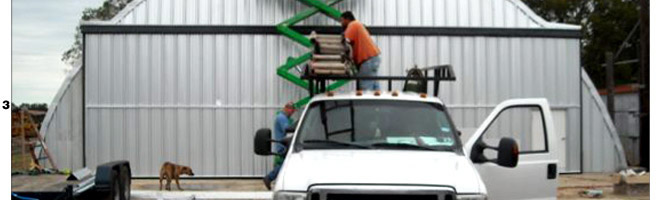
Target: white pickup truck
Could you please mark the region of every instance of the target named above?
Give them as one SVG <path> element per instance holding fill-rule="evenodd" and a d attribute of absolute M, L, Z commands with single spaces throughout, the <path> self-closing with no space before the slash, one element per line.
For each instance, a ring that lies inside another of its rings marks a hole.
<path fill-rule="evenodd" d="M 512 99 L 499 104 L 470 138 L 464 144 L 460 138 L 460 132 L 454 124 L 447 107 L 439 98 L 411 92 L 381 92 L 366 91 L 341 94 L 316 94 L 305 108 L 291 136 L 282 141 L 271 140 L 271 131 L 267 129 L 258 130 L 254 140 L 254 152 L 260 155 L 271 155 L 271 142 L 282 142 L 288 145 L 285 161 L 275 182 L 273 199 L 277 200 L 392 199 L 435 199 L 439 200 L 498 199 L 556 199 L 557 181 L 557 148 L 554 140 L 555 136 L 550 108 L 546 99 Z"/>

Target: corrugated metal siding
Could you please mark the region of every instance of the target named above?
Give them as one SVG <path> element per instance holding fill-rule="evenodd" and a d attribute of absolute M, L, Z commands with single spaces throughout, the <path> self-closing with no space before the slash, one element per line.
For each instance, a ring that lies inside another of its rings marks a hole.
<path fill-rule="evenodd" d="M 639 95 L 636 91 L 632 93 L 616 93 L 614 97 L 615 109 L 613 121 L 622 143 L 627 157 L 628 162 L 632 165 L 637 165 L 640 163 L 639 146 L 640 142 L 639 119 Z M 601 95 L 601 99 L 606 105 L 607 100 L 607 95 Z"/>
<path fill-rule="evenodd" d="M 61 169 L 67 168 L 72 169 L 77 169 L 83 167 L 83 162 L 82 158 L 83 152 L 82 148 L 83 144 L 83 138 L 82 99 L 82 73 L 79 66 L 69 73 L 50 106 L 45 119 L 42 122 L 40 133 L 43 136 L 57 166 Z"/>
<path fill-rule="evenodd" d="M 543 27 L 543 22 L 537 21 L 527 13 L 527 8 L 520 6 L 521 2 L 514 0 L 474 0 L 470 1 L 464 0 L 347 0 L 340 3 L 337 7 L 341 11 L 349 10 L 353 11 L 358 19 L 371 26 L 446 26 L 477 27 L 518 27 L 522 28 Z M 121 24 L 199 25 L 274 25 L 309 7 L 294 0 L 156 0 L 136 0 L 134 10 L 117 18 L 117 22 Z M 338 23 L 323 15 L 317 15 L 304 21 L 301 25 L 338 25 Z"/>
<path fill-rule="evenodd" d="M 305 91 L 286 82 L 275 74 L 275 68 L 284 62 L 287 56 L 300 55 L 305 51 L 283 37 L 270 35 L 105 35 L 87 34 L 86 39 L 86 81 L 87 121 L 88 167 L 108 160 L 127 159 L 134 163 L 136 174 L 154 176 L 162 162 L 168 160 L 190 165 L 202 175 L 243 176 L 262 175 L 268 167 L 268 158 L 254 156 L 252 152 L 252 136 L 258 128 L 272 126 L 273 116 L 279 106 L 303 96 Z M 517 38 L 376 36 L 375 40 L 382 50 L 383 62 L 379 73 L 386 75 L 402 75 L 406 69 L 415 65 L 424 66 L 451 63 L 455 68 L 459 81 L 441 84 L 441 95 L 450 108 L 456 124 L 460 127 L 477 127 L 497 103 L 510 98 L 533 97 L 547 97 L 555 108 L 567 110 L 570 115 L 578 115 L 579 103 L 578 78 L 578 40 L 569 39 Z M 569 141 L 578 141 L 579 124 L 570 121 L 568 127 Z M 568 169 L 579 170 L 578 156 L 569 159 Z M 579 152 L 579 146 L 569 145 L 569 152 Z M 394 87 L 399 88 L 402 84 L 396 83 Z"/>
<path fill-rule="evenodd" d="M 600 98 L 589 76 L 582 69 L 582 74 L 583 116 L 584 126 L 583 124 L 584 140 L 583 150 L 584 154 L 584 170 L 587 172 L 614 172 L 622 169 L 627 166 L 626 160 L 622 145 L 612 121 L 608 114 L 606 107 Z"/>
<path fill-rule="evenodd" d="M 276 36 L 218 35 L 86 35 L 86 81 L 87 121 L 88 166 L 94 166 L 107 160 L 127 159 L 133 162 L 135 174 L 155 176 L 162 161 L 171 161 L 189 165 L 197 170 L 195 174 L 208 175 L 247 176 L 263 174 L 267 166 L 267 158 L 254 156 L 252 150 L 252 136 L 258 128 L 271 127 L 272 119 L 278 107 L 295 98 L 289 95 L 302 96 L 303 92 L 275 75 L 276 67 L 285 61 L 285 53 L 297 54 L 287 40 Z"/>
<path fill-rule="evenodd" d="M 271 127 L 274 114 L 281 105 L 305 95 L 305 91 L 275 76 L 276 69 L 289 56 L 297 56 L 307 51 L 283 37 L 272 35 L 136 35 L 126 34 L 108 35 L 86 34 L 85 73 L 87 166 L 93 166 L 109 160 L 126 159 L 131 161 L 135 174 L 141 176 L 155 176 L 162 161 L 168 160 L 192 166 L 197 174 L 208 176 L 258 176 L 270 169 L 270 159 L 252 155 L 252 136 L 259 127 Z M 594 101 L 587 97 L 586 92 L 593 85 L 584 85 L 582 116 L 580 112 L 579 40 L 573 39 L 414 36 L 375 36 L 375 40 L 383 52 L 380 73 L 387 75 L 400 75 L 415 64 L 422 66 L 451 63 L 455 67 L 459 81 L 441 84 L 441 97 L 449 106 L 456 124 L 466 129 L 476 128 L 497 103 L 510 98 L 546 97 L 556 111 L 566 111 L 566 171 L 579 171 L 581 150 L 592 153 L 583 160 L 586 171 L 610 170 L 616 161 L 604 149 L 614 148 L 614 143 L 601 131 L 609 126 L 599 120 Z M 367 25 L 392 26 L 538 27 L 555 25 L 540 20 L 516 0 L 491 1 L 432 0 L 368 0 L 343 2 L 340 6 L 342 10 L 353 10 Z M 283 1 L 136 0 L 114 20 L 126 24 L 246 24 L 273 25 L 306 7 L 294 1 Z M 60 117 L 63 130 L 78 127 L 74 109 L 82 103 L 73 100 L 57 100 L 71 108 L 52 110 Z M 74 162 L 83 161 L 73 138 L 66 141 L 52 141 L 58 150 L 56 154 Z M 304 24 L 333 24 L 323 16 L 307 20 Z M 584 149 L 580 150 L 580 116 L 584 123 Z M 66 132 L 55 132 L 58 137 Z"/>

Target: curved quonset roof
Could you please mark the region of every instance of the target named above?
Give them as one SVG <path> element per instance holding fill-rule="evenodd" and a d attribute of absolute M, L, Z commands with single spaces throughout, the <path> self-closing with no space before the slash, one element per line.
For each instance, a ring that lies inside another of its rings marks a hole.
<path fill-rule="evenodd" d="M 41 125 L 40 134 L 43 136 L 57 166 L 61 168 L 77 169 L 83 167 L 82 153 L 83 149 L 83 116 L 82 105 L 83 85 L 81 65 L 78 62 L 74 67 L 67 75 L 50 105 L 46 115 Z"/>
<path fill-rule="evenodd" d="M 627 162 L 622 144 L 621 144 L 619 136 L 612 120 L 608 114 L 608 110 L 602 101 L 594 85 L 586 71 L 582 69 L 581 75 L 583 98 L 583 114 L 586 121 L 583 127 L 584 136 L 584 140 L 591 140 L 590 145 L 584 145 L 583 149 L 585 157 L 583 161 L 587 169 L 592 172 L 613 171 L 623 169 L 627 167 Z M 614 147 L 612 148 L 601 148 L 603 147 Z"/>
<path fill-rule="evenodd" d="M 370 26 L 413 26 L 436 27 L 478 27 L 501 28 L 532 28 L 565 29 L 580 30 L 579 26 L 566 24 L 550 23 L 538 16 L 529 8 L 519 0 L 372 0 L 345 0 L 338 5 L 339 10 L 352 10 L 359 20 Z M 265 1 L 261 0 L 230 0 L 226 1 L 204 0 L 134 0 L 112 20 L 104 22 L 84 22 L 88 24 L 156 25 L 274 25 L 292 16 L 296 13 L 308 7 L 294 0 Z M 300 25 L 338 25 L 326 16 L 318 15 L 305 21 Z"/>

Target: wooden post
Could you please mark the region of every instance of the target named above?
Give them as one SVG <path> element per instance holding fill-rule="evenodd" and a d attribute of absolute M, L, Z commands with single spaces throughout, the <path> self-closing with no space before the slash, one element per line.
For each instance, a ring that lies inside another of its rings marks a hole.
<path fill-rule="evenodd" d="M 607 52 L 606 54 L 605 52 L 606 66 L 606 78 L 607 100 L 607 106 L 609 114 L 613 122 L 614 120 L 615 122 L 614 113 L 614 56 L 612 52 Z"/>
<path fill-rule="evenodd" d="M 20 158 L 22 166 L 27 161 L 25 156 L 26 152 L 26 143 L 27 143 L 25 131 L 24 126 L 24 122 L 23 113 L 21 112 L 18 113 L 19 127 L 20 134 L 21 148 L 21 155 L 20 153 L 21 159 Z M 28 170 L 30 166 L 28 164 Z"/>
<path fill-rule="evenodd" d="M 37 126 L 31 126 L 33 130 L 36 133 L 39 144 L 41 144 L 41 147 L 48 160 L 51 165 L 52 168 L 57 169 L 58 169 L 46 144 L 44 139 L 39 132 L 39 130 L 35 127 Z M 34 149 L 31 149 L 32 153 L 34 153 Z M 39 164 L 38 162 L 35 164 Z"/>
<path fill-rule="evenodd" d="M 640 166 L 641 166 L 649 170 L 650 165 L 649 160 L 650 146 L 649 111 L 650 95 L 649 67 L 650 67 L 649 62 L 650 39 L 649 30 L 649 0 L 640 0 L 640 19 L 641 23 L 640 28 L 640 53 L 639 96 L 639 104 L 640 108 L 639 112 L 640 120 L 640 141 L 639 145 L 640 155 Z"/>

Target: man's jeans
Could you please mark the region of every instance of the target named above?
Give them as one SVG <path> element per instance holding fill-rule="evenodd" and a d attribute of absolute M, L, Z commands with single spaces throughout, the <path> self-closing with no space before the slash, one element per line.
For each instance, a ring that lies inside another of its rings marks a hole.
<path fill-rule="evenodd" d="M 284 158 L 279 155 L 276 155 L 274 158 L 273 166 L 274 166 L 273 170 L 268 173 L 266 177 L 269 181 L 270 182 L 274 181 L 279 173 L 281 167 L 284 161 Z M 281 154 L 285 152 L 284 148 L 282 151 L 279 151 Z"/>
<path fill-rule="evenodd" d="M 274 168 L 267 176 L 267 178 L 269 181 L 270 182 L 274 181 L 277 177 L 279 173 L 281 166 L 280 164 L 276 164 L 274 167 Z"/>
<path fill-rule="evenodd" d="M 381 60 L 379 56 L 375 56 L 367 60 L 362 63 L 359 69 L 358 76 L 366 76 L 364 77 L 376 76 L 378 75 L 378 71 Z M 379 84 L 377 81 L 373 80 L 361 80 L 359 83 L 359 89 L 364 90 L 379 90 L 380 88 Z"/>

